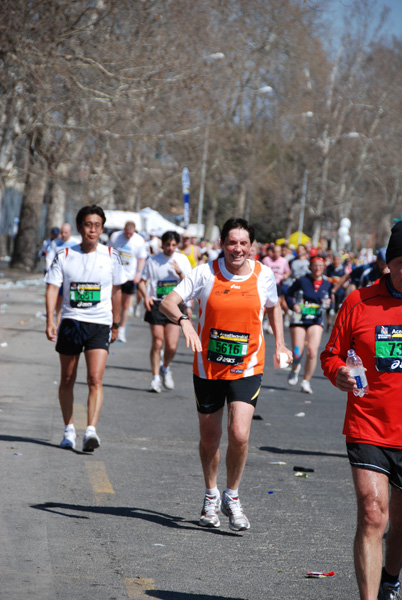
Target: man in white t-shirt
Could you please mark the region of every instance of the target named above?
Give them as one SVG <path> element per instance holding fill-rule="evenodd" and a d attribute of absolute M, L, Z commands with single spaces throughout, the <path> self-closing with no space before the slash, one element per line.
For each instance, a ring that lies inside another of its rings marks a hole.
<path fill-rule="evenodd" d="M 158 393 L 162 391 L 161 376 L 164 386 L 168 389 L 174 389 L 174 383 L 170 365 L 175 355 L 179 339 L 180 329 L 177 323 L 173 323 L 159 311 L 159 306 L 162 300 L 191 270 L 191 266 L 186 256 L 176 251 L 181 237 L 174 231 L 166 231 L 162 237 L 162 252 L 149 257 L 146 262 L 139 285 L 139 289 L 144 298 L 146 312 L 144 320 L 150 324 L 152 339 L 152 344 L 150 354 L 152 377 L 150 391 Z M 163 348 L 163 365 L 160 367 L 160 357 Z M 148 291 L 146 284 L 148 280 Z"/>
<path fill-rule="evenodd" d="M 119 253 L 98 243 L 106 218 L 102 209 L 95 205 L 83 207 L 78 213 L 76 219 L 77 229 L 83 238 L 81 244 L 59 250 L 45 278 L 47 284 L 46 297 L 47 320 L 46 329 L 47 338 L 56 343 L 56 350 L 59 354 L 61 369 L 59 392 L 59 398 L 65 429 L 61 447 L 75 449 L 76 435 L 73 418 L 74 387 L 80 354 L 84 351 L 87 366 L 88 396 L 88 416 L 87 427 L 83 440 L 83 451 L 92 451 L 100 445 L 100 440 L 96 432 L 96 425 L 98 421 L 103 401 L 103 391 L 102 382 L 109 346 L 116 339 L 118 334 L 121 299 L 121 284 L 127 280 Z M 63 295 L 61 323 L 58 331 L 54 316 L 60 286 Z"/>
<path fill-rule="evenodd" d="M 120 253 L 127 277 L 127 281 L 122 287 L 122 299 L 120 325 L 118 341 L 126 343 L 126 328 L 132 297 L 140 280 L 142 270 L 144 266 L 147 255 L 145 240 L 135 230 L 136 227 L 133 221 L 127 222 L 123 231 L 118 231 L 112 234 L 107 245 L 116 249 Z"/>

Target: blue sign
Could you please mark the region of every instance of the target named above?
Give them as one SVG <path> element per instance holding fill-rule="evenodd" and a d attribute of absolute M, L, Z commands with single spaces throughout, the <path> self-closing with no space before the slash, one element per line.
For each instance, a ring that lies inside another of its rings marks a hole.
<path fill-rule="evenodd" d="M 187 167 L 183 168 L 182 177 L 183 200 L 184 204 L 184 227 L 187 228 L 189 224 L 190 218 L 190 176 L 189 171 Z"/>

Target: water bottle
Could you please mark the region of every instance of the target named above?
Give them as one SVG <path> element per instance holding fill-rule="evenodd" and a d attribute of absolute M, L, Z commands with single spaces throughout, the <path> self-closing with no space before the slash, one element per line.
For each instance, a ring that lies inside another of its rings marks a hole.
<path fill-rule="evenodd" d="M 329 308 L 329 301 L 328 303 L 329 298 L 329 294 L 327 293 L 326 292 L 321 300 L 321 308 L 324 312 L 325 311 Z"/>
<path fill-rule="evenodd" d="M 299 313 L 293 313 L 293 322 L 298 322 L 302 320 L 302 314 L 304 306 L 304 295 L 302 290 L 298 290 L 295 294 L 295 300 L 298 305 L 299 305 L 301 312 Z"/>
<path fill-rule="evenodd" d="M 350 349 L 347 354 L 346 366 L 348 369 L 351 376 L 356 380 L 357 390 L 353 390 L 354 395 L 362 397 L 367 393 L 369 389 L 364 367 L 361 358 L 357 356 L 354 350 Z"/>
<path fill-rule="evenodd" d="M 295 292 L 295 300 L 298 305 L 299 303 L 300 308 L 303 309 L 304 303 L 303 304 L 304 296 L 302 289 Z"/>

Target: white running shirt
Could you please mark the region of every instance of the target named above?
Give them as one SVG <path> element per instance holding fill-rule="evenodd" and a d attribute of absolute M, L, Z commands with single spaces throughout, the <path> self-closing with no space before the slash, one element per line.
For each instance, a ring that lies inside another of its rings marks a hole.
<path fill-rule="evenodd" d="M 145 241 L 136 231 L 128 240 L 126 237 L 123 231 L 114 232 L 111 236 L 107 246 L 117 249 L 116 250 L 120 253 L 125 272 L 127 276 L 126 281 L 133 281 L 137 271 L 137 265 L 138 259 L 142 258 L 146 259 L 148 255 Z"/>
<path fill-rule="evenodd" d="M 186 256 L 176 251 L 170 258 L 162 252 L 151 256 L 146 261 L 141 278 L 149 283 L 149 295 L 155 300 L 161 300 L 171 291 L 175 288 L 180 281 L 180 277 L 174 269 L 171 263 L 175 261 L 178 265 L 184 276 L 190 273 L 192 269 L 189 261 Z"/>
<path fill-rule="evenodd" d="M 89 253 L 82 252 L 80 244 L 66 249 L 59 250 L 45 278 L 45 282 L 59 287 L 63 285 L 62 319 L 67 318 L 85 322 L 112 325 L 112 305 L 111 298 L 113 285 L 122 285 L 127 279 L 119 253 L 115 250 L 98 243 L 96 250 Z"/>

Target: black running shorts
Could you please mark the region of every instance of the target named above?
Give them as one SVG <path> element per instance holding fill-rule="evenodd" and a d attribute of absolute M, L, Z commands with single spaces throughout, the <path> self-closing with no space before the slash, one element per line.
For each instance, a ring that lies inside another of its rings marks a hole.
<path fill-rule="evenodd" d="M 144 321 L 149 323 L 151 325 L 162 325 L 164 326 L 169 324 L 173 324 L 178 325 L 167 318 L 163 313 L 159 311 L 159 308 L 161 301 L 154 300 L 154 303 L 151 308 L 151 311 L 145 311 Z M 184 313 L 186 307 L 181 303 L 179 307 Z"/>
<path fill-rule="evenodd" d="M 79 354 L 83 351 L 95 349 L 102 349 L 109 350 L 110 340 L 110 328 L 108 325 L 85 322 L 78 321 L 73 319 L 63 319 L 58 332 L 58 337 L 56 345 L 56 351 L 64 355 L 75 355 Z"/>
<path fill-rule="evenodd" d="M 135 283 L 132 281 L 128 281 L 126 282 L 120 286 L 121 288 L 122 293 L 129 295 L 133 295 L 137 287 L 137 284 L 133 284 Z"/>
<path fill-rule="evenodd" d="M 383 447 L 362 443 L 346 443 L 350 463 L 352 467 L 376 471 L 385 475 L 389 478 L 389 483 L 399 490 L 402 490 L 402 449 Z"/>
<path fill-rule="evenodd" d="M 198 413 L 209 414 L 216 412 L 224 407 L 226 399 L 228 403 L 235 401 L 239 401 L 256 406 L 261 386 L 262 379 L 262 375 L 255 375 L 234 380 L 225 380 L 221 379 L 217 380 L 203 379 L 193 374 L 194 387 Z"/>

